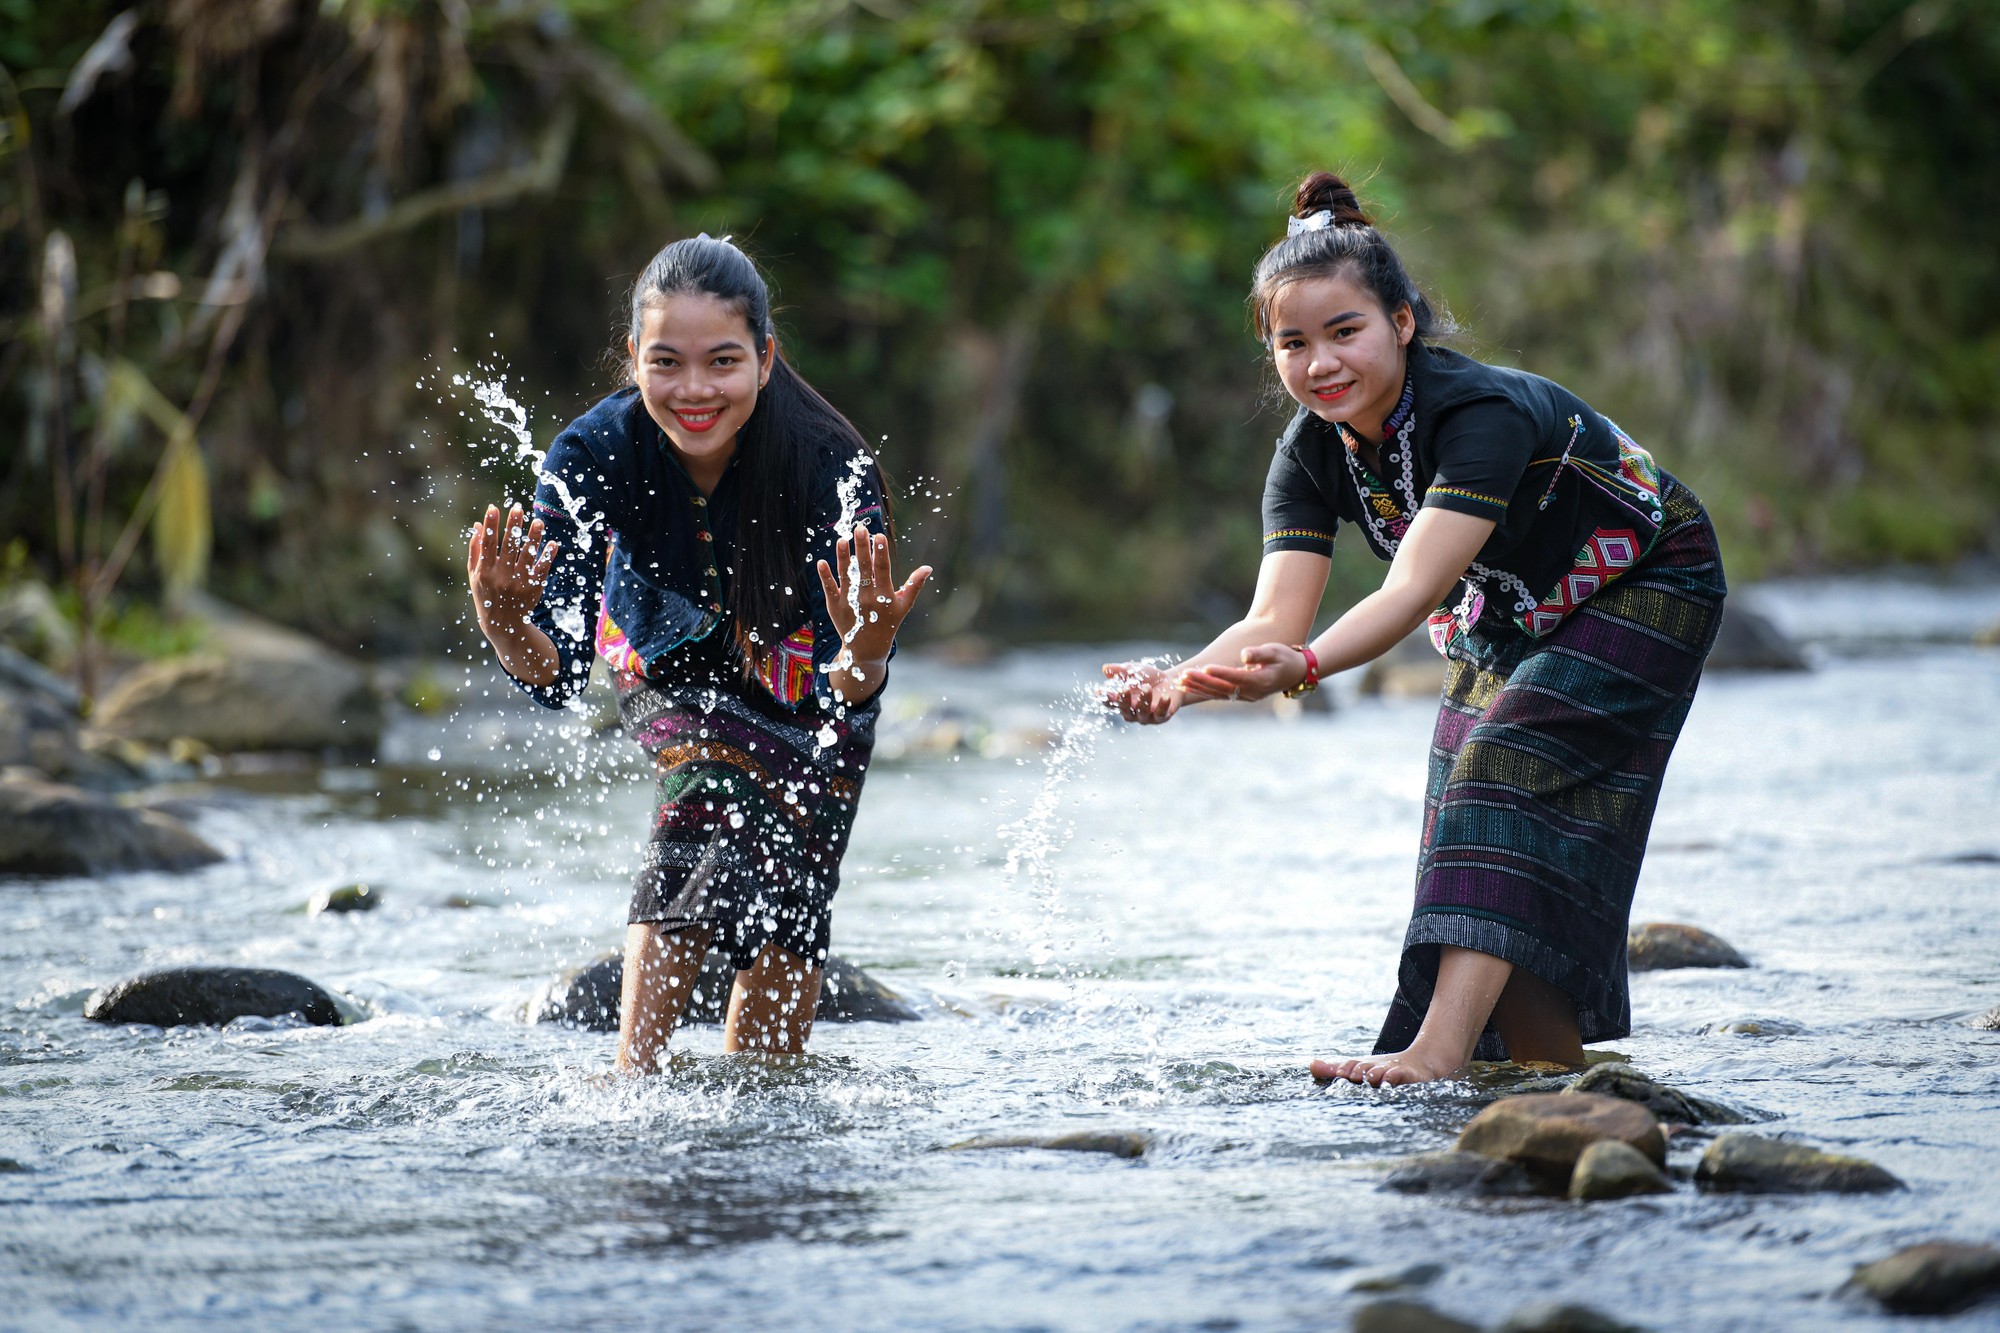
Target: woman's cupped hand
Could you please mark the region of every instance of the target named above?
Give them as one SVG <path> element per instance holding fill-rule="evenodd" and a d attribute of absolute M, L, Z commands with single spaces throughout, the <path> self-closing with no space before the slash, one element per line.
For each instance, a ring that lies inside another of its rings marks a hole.
<path fill-rule="evenodd" d="M 1185 698 L 1174 674 L 1157 666 L 1142 662 L 1106 663 L 1102 669 L 1107 682 L 1099 692 L 1107 707 L 1116 711 L 1127 721 L 1148 725 L 1164 723 L 1176 714 Z"/>
<path fill-rule="evenodd" d="M 1296 647 L 1278 643 L 1270 643 L 1242 649 L 1240 666 L 1213 665 L 1194 668 L 1182 673 L 1181 688 L 1192 701 L 1232 700 L 1258 701 L 1297 686 L 1306 679 L 1306 658 Z"/>

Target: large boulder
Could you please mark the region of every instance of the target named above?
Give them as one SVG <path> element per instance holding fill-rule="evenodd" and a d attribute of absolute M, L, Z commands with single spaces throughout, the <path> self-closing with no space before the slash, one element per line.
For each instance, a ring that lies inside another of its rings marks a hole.
<path fill-rule="evenodd" d="M 2000 1295 L 2000 1247 L 1931 1241 L 1906 1248 L 1886 1258 L 1857 1268 L 1851 1284 L 1897 1313 L 1940 1314 L 1960 1310 L 1988 1296 Z"/>
<path fill-rule="evenodd" d="M 222 1025 L 241 1017 L 271 1018 L 294 1015 L 312 1025 L 338 1026 L 343 1020 L 332 995 L 307 979 L 279 970 L 222 966 L 186 966 L 145 974 L 93 992 L 85 1003 L 84 1018 L 111 1024 L 148 1024 L 161 1027 L 189 1025 Z"/>
<path fill-rule="evenodd" d="M 94 726 L 115 735 L 159 747 L 184 738 L 217 752 L 292 750 L 373 753 L 385 721 L 366 669 L 305 635 L 231 611 L 215 613 L 203 651 L 143 665 L 129 674 L 102 700 L 93 717 Z"/>
<path fill-rule="evenodd" d="M 31 768 L 50 778 L 100 790 L 137 786 L 140 776 L 136 769 L 113 756 L 96 754 L 79 742 L 79 695 L 73 686 L 0 643 L 0 768 Z"/>
<path fill-rule="evenodd" d="M 1825 1153 L 1807 1146 L 1740 1133 L 1718 1137 L 1705 1152 L 1696 1169 L 1696 1183 L 1712 1191 L 1763 1194 L 1830 1192 L 1841 1193 L 1876 1193 L 1901 1190 L 1904 1184 L 1890 1172 L 1863 1159 Z"/>
<path fill-rule="evenodd" d="M 1717 638 L 1706 661 L 1707 668 L 1721 670 L 1801 671 L 1809 669 L 1809 663 L 1801 650 L 1765 616 L 1748 606 L 1739 595 L 1726 599 Z"/>
<path fill-rule="evenodd" d="M 1659 970 L 1679 968 L 1746 968 L 1751 965 L 1739 952 L 1719 937 L 1693 926 L 1676 923 L 1648 922 L 1632 926 L 1628 933 L 1628 967 L 1634 971 Z"/>
<path fill-rule="evenodd" d="M 221 860 L 223 855 L 176 819 L 159 811 L 126 808 L 99 794 L 71 786 L 29 778 L 0 782 L 0 874 L 88 875 L 145 870 L 187 871 Z"/>
<path fill-rule="evenodd" d="M 608 953 L 588 964 L 559 976 L 529 1001 L 527 1015 L 530 1022 L 560 1024 L 592 1031 L 615 1031 L 618 1026 L 619 998 L 622 985 L 622 954 Z M 838 956 L 830 956 L 824 969 L 822 991 L 815 1019 L 820 1022 L 901 1022 L 918 1020 L 919 1016 L 900 995 Z M 736 974 L 726 955 L 711 950 L 696 981 L 683 1022 L 713 1025 L 723 1021 Z"/>
<path fill-rule="evenodd" d="M 77 645 L 76 631 L 62 611 L 52 592 L 45 584 L 30 580 L 17 583 L 0 593 L 0 648 L 20 658 L 65 669 L 74 657 Z M 5 668 L 0 666 L 0 676 L 4 676 Z"/>
<path fill-rule="evenodd" d="M 1656 1118 L 1641 1105 L 1617 1098 L 1564 1092 L 1527 1094 L 1504 1098 L 1479 1113 L 1458 1137 L 1457 1148 L 1519 1163 L 1546 1191 L 1565 1192 L 1578 1159 L 1590 1144 L 1607 1140 L 1627 1143 L 1659 1167 L 1665 1164 L 1665 1136 Z"/>

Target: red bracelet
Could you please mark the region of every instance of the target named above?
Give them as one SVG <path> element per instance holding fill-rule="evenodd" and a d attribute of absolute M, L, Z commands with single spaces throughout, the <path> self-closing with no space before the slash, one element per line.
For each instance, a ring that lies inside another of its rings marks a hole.
<path fill-rule="evenodd" d="M 1316 654 L 1307 644 L 1293 645 L 1295 650 L 1304 656 L 1306 663 L 1306 676 L 1300 684 L 1284 692 L 1285 697 L 1296 698 L 1316 689 L 1319 682 L 1319 665 Z"/>

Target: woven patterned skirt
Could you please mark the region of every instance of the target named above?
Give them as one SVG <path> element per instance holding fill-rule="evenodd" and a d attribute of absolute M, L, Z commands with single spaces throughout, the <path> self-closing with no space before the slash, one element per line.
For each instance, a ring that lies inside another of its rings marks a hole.
<path fill-rule="evenodd" d="M 1456 945 L 1500 957 L 1556 986 L 1574 1000 L 1584 1042 L 1625 1037 L 1631 1028 L 1625 952 L 1629 913 L 1661 783 L 1719 626 L 1726 587 L 1714 530 L 1695 495 L 1666 477 L 1662 535 L 1639 565 L 1597 593 L 1544 638 L 1480 628 L 1453 649 L 1431 752 L 1415 908 L 1404 944 L 1395 999 L 1376 1045 L 1378 1054 L 1403 1050 L 1415 1039 L 1434 990 L 1441 945 Z M 1474 1057 L 1504 1060 L 1504 1046 L 1489 1025 Z"/>
<path fill-rule="evenodd" d="M 830 908 L 872 747 L 878 701 L 831 722 L 811 713 L 783 719 L 731 688 L 661 683 L 620 671 L 615 676 L 624 728 L 654 760 L 659 778 L 653 826 L 634 885 L 628 921 L 714 929 L 712 947 L 727 953 L 738 970 L 749 968 L 768 942 L 815 963 L 827 957 Z"/>

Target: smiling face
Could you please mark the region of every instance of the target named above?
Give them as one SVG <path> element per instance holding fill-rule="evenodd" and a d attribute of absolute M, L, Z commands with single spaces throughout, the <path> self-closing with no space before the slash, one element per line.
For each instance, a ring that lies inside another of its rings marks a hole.
<path fill-rule="evenodd" d="M 712 490 L 735 451 L 738 433 L 755 409 L 758 393 L 769 377 L 776 350 L 772 339 L 758 340 L 741 312 L 732 304 L 705 293 L 682 293 L 659 297 L 645 306 L 638 337 L 627 344 L 633 358 L 634 376 L 650 416 L 662 428 L 688 474 L 704 492 Z"/>
<path fill-rule="evenodd" d="M 1401 397 L 1408 347 L 1416 325 L 1407 303 L 1387 313 L 1374 295 L 1349 275 L 1339 275 L 1295 280 L 1273 292 L 1269 304 L 1270 345 L 1278 373 L 1288 395 L 1328 422 L 1346 422 L 1366 439 L 1379 439 L 1383 422 Z"/>

